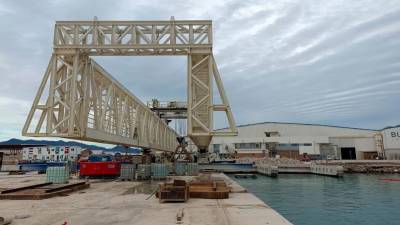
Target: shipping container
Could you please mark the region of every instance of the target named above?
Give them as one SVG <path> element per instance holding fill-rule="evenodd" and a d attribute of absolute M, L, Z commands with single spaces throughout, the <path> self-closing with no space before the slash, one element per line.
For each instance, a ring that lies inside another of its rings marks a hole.
<path fill-rule="evenodd" d="M 92 177 L 116 177 L 120 175 L 121 166 L 120 162 L 111 161 L 109 162 L 80 162 L 80 176 L 83 177 L 87 176 Z"/>

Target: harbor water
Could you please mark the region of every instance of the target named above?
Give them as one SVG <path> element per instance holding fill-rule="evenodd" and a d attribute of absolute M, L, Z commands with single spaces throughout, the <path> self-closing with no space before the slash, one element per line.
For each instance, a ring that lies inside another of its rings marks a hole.
<path fill-rule="evenodd" d="M 299 225 L 352 225 L 356 224 L 361 225 L 377 225 L 381 224 L 390 225 L 400 225 L 400 181 L 394 181 L 400 178 L 400 174 L 345 174 L 343 178 L 338 178 L 307 174 L 302 175 L 296 174 L 279 174 L 279 178 L 272 178 L 261 175 L 257 175 L 258 179 L 245 179 L 235 178 L 233 175 L 229 176 L 236 181 L 250 192 L 254 194 L 294 224 Z M 382 180 L 382 178 L 392 178 L 393 180 Z"/>

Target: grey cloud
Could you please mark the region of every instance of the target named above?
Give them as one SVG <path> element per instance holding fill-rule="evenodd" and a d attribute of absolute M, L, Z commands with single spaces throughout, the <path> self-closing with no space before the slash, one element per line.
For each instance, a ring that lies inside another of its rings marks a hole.
<path fill-rule="evenodd" d="M 19 132 L 51 55 L 52 34 L 55 20 L 89 20 L 96 16 L 100 19 L 133 20 L 168 19 L 171 15 L 178 19 L 214 19 L 214 47 L 215 55 L 237 122 L 241 124 L 253 122 L 272 121 L 319 123 L 370 128 L 379 128 L 400 123 L 397 113 L 400 109 L 398 102 L 400 81 L 400 42 L 398 38 L 400 31 L 400 5 L 398 1 L 348 1 L 344 0 L 326 1 L 140 1 L 120 1 L 116 4 L 109 1 L 28 1 L 11 0 L 0 2 L 0 22 L 2 38 L 0 45 L 0 73 L 2 94 L 0 98 L 0 116 L 7 119 L 0 120 L 0 124 L 3 128 L 0 138 L 5 139 L 13 136 L 19 136 Z M 162 100 L 186 100 L 186 57 L 95 57 L 101 65 L 143 101 L 156 97 Z M 217 127 L 224 126 L 223 119 L 217 116 Z M 10 104 L 8 99 L 13 99 L 19 104 Z"/>

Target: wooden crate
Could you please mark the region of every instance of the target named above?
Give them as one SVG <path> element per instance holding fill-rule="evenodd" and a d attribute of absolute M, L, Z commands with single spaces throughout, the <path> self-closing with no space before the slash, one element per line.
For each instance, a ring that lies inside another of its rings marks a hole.
<path fill-rule="evenodd" d="M 196 198 L 215 199 L 224 199 L 229 198 L 229 195 L 230 189 L 226 184 L 224 181 L 215 181 L 209 180 L 211 181 L 194 181 L 190 182 L 189 187 L 190 198 Z"/>
<path fill-rule="evenodd" d="M 160 187 L 158 192 L 157 195 L 158 198 L 161 203 L 166 202 L 186 202 L 189 198 L 189 187 L 186 182 L 187 181 L 181 180 L 174 180 L 174 182 L 172 183 L 168 183 L 160 184 Z"/>

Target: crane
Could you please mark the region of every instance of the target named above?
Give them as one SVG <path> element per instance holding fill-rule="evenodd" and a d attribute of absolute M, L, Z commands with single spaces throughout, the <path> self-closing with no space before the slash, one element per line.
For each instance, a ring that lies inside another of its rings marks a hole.
<path fill-rule="evenodd" d="M 91 21 L 56 21 L 54 30 L 53 51 L 50 61 L 36 95 L 22 131 L 23 136 L 38 137 L 57 137 L 138 147 L 173 152 L 178 146 L 176 139 L 178 135 L 168 124 L 111 75 L 94 60 L 91 56 L 134 56 L 157 55 L 179 55 L 187 57 L 187 102 L 185 102 L 187 123 L 187 135 L 198 148 L 203 152 L 207 150 L 213 136 L 237 135 L 237 130 L 232 113 L 212 51 L 212 20 L 176 20 L 171 16 L 171 20 L 159 21 L 99 21 L 96 17 Z M 229 124 L 230 132 L 221 132 L 213 130 L 213 114 L 216 110 L 225 112 Z M 213 103 L 213 87 L 215 83 L 221 99 L 221 104 Z"/>

